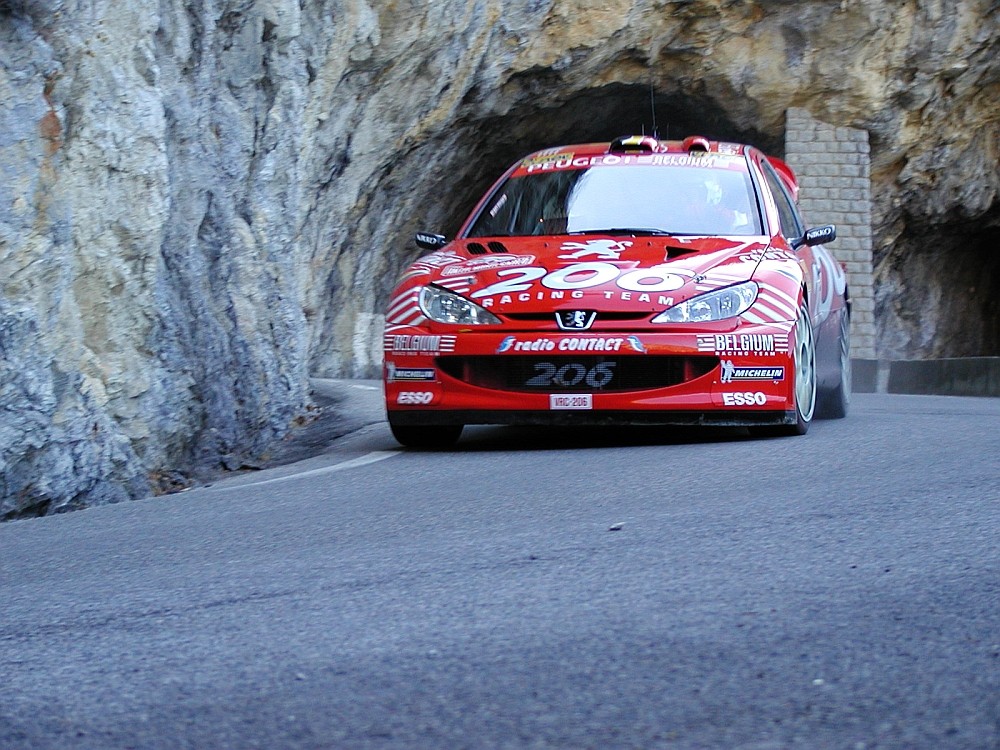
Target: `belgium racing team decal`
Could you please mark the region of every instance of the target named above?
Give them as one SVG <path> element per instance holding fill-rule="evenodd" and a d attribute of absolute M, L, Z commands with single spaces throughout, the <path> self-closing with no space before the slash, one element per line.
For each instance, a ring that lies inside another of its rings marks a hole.
<path fill-rule="evenodd" d="M 454 352 L 457 335 L 441 335 L 401 334 L 387 333 L 384 337 L 384 352 L 400 355 L 435 355 Z"/>
<path fill-rule="evenodd" d="M 774 334 L 706 334 L 697 336 L 697 344 L 699 352 L 709 352 L 719 355 L 726 356 L 750 354 L 758 355 L 773 356 L 778 353 L 788 352 L 789 333 L 778 333 Z"/>

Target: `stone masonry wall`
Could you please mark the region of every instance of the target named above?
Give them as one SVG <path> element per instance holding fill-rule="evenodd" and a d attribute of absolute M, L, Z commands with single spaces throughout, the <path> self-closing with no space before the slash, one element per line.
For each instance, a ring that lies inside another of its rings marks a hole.
<path fill-rule="evenodd" d="M 787 111 L 786 128 L 786 159 L 800 180 L 799 204 L 805 218 L 812 225 L 831 223 L 837 225 L 837 238 L 829 249 L 846 266 L 852 306 L 852 358 L 874 359 L 876 355 L 875 336 L 871 214 L 870 157 L 868 133 L 861 129 L 833 126 L 813 118 L 806 109 L 791 108 Z"/>

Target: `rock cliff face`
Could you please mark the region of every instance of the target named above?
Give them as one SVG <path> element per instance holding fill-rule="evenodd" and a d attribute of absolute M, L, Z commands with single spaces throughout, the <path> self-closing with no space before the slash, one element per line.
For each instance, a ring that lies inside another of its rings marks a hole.
<path fill-rule="evenodd" d="M 754 142 L 781 154 L 785 109 L 801 106 L 825 121 L 871 131 L 879 337 L 882 356 L 1000 354 L 1000 329 L 993 299 L 1000 286 L 996 241 L 1000 230 L 1000 48 L 997 3 L 986 0 L 877 2 L 685 0 L 441 0 L 433 3 L 349 0 L 0 0 L 0 518 L 116 501 L 182 485 L 199 466 L 238 466 L 260 455 L 303 414 L 308 403 L 308 375 L 373 375 L 378 367 L 381 310 L 396 272 L 417 252 L 408 240 L 416 229 L 454 230 L 474 198 L 513 159 L 531 148 L 652 128 L 651 89 L 660 134 L 699 133 Z"/>

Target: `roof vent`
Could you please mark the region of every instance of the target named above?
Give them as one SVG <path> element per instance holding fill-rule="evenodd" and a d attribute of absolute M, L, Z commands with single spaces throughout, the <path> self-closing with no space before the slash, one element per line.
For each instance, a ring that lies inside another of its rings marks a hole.
<path fill-rule="evenodd" d="M 706 152 L 710 151 L 710 143 L 708 139 L 703 136 L 688 136 L 682 143 L 682 149 L 690 154 L 698 152 Z"/>
<path fill-rule="evenodd" d="M 658 143 L 656 139 L 650 136 L 632 135 L 630 136 L 622 136 L 614 140 L 609 147 L 609 152 L 629 152 L 652 153 L 658 150 Z"/>

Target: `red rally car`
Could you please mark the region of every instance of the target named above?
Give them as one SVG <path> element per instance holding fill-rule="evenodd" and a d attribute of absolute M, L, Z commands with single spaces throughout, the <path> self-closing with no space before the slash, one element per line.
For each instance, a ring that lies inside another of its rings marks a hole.
<path fill-rule="evenodd" d="M 822 245 L 837 236 L 834 225 L 806 228 L 798 211 L 796 178 L 785 163 L 752 147 L 693 136 L 681 141 L 663 141 L 647 136 L 627 136 L 611 142 L 567 146 L 535 152 L 511 166 L 482 199 L 451 242 L 436 234 L 417 234 L 417 244 L 431 251 L 403 272 L 386 312 L 384 382 L 388 420 L 395 439 L 409 447 L 440 447 L 456 442 L 465 424 L 636 424 L 745 426 L 762 435 L 805 434 L 814 416 L 845 417 L 850 396 L 849 299 L 844 270 Z"/>

